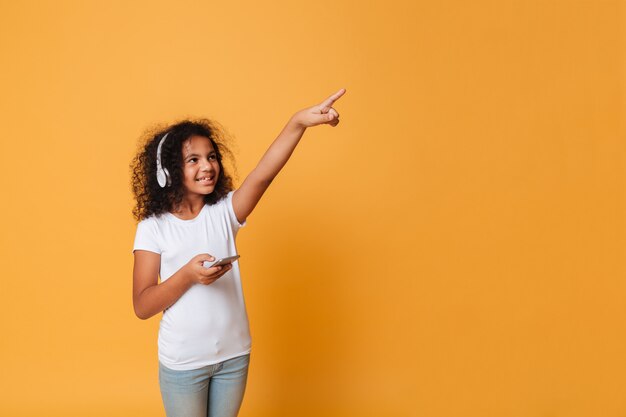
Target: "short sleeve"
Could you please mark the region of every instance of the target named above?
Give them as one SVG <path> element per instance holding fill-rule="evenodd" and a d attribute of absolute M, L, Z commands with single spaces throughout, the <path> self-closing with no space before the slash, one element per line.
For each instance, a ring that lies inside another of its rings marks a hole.
<path fill-rule="evenodd" d="M 133 251 L 140 249 L 141 250 L 146 250 L 160 254 L 163 253 L 158 243 L 157 234 L 157 225 L 152 218 L 147 218 L 138 223 L 134 242 Z"/>
<path fill-rule="evenodd" d="M 236 231 L 242 227 L 246 226 L 247 220 L 240 224 L 235 214 L 232 202 L 234 191 L 230 191 L 226 197 L 226 202 L 227 210 L 233 231 Z"/>

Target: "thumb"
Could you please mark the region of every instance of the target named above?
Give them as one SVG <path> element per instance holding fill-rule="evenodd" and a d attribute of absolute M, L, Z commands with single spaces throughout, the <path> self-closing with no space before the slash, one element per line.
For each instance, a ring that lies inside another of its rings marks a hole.
<path fill-rule="evenodd" d="M 326 123 L 327 123 L 335 118 L 334 114 L 330 113 L 325 113 L 327 114 L 321 114 L 313 115 L 314 123 L 316 125 Z"/>
<path fill-rule="evenodd" d="M 199 261 L 213 261 L 216 259 L 213 256 L 207 253 L 201 255 Z"/>
<path fill-rule="evenodd" d="M 329 113 L 324 116 L 326 116 L 326 120 L 324 121 L 328 122 L 326 121 L 331 121 L 336 118 L 334 112 L 329 112 Z"/>

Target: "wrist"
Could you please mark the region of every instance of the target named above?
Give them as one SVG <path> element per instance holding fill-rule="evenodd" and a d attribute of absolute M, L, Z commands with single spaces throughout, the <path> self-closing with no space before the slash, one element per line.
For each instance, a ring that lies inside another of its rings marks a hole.
<path fill-rule="evenodd" d="M 300 112 L 298 112 L 293 115 L 289 120 L 287 124 L 288 126 L 293 128 L 296 129 L 306 130 L 307 126 L 304 123 L 300 116 Z"/>
<path fill-rule="evenodd" d="M 181 281 L 183 281 L 186 287 L 191 287 L 193 284 L 192 276 L 189 263 L 185 265 L 180 269 Z"/>

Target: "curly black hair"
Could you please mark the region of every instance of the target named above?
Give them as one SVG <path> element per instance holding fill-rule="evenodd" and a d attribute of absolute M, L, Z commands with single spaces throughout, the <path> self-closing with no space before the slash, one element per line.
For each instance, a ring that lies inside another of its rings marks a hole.
<path fill-rule="evenodd" d="M 200 136 L 208 138 L 211 142 L 216 152 L 220 170 L 219 176 L 213 192 L 205 196 L 205 203 L 211 205 L 216 203 L 226 196 L 228 192 L 233 191 L 233 178 L 230 171 L 237 180 L 237 172 L 232 148 L 232 140 L 224 128 L 217 121 L 203 118 L 191 120 L 186 119 L 166 127 L 159 126 L 147 129 L 142 135 L 139 141 L 139 150 L 130 165 L 131 175 L 131 185 L 136 204 L 133 210 L 133 216 L 135 220 L 140 221 L 152 215 L 158 215 L 162 213 L 176 211 L 181 203 L 184 195 L 183 178 L 183 165 L 182 144 L 192 136 Z M 156 177 L 156 155 L 159 142 L 168 131 L 168 136 L 161 148 L 161 158 L 162 166 L 167 169 L 171 180 L 171 185 L 161 188 Z M 224 168 L 224 162 L 230 163 L 230 167 Z"/>

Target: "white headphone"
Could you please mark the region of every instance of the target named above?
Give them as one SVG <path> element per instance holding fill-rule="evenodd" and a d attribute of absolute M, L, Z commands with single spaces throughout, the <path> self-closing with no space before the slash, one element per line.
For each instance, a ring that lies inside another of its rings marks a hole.
<path fill-rule="evenodd" d="M 168 170 L 162 166 L 161 159 L 161 148 L 163 143 L 170 132 L 167 132 L 163 137 L 160 142 L 158 146 L 156 164 L 157 162 L 157 170 L 156 174 L 158 183 L 162 188 L 166 186 L 171 186 L 171 181 Z"/>

